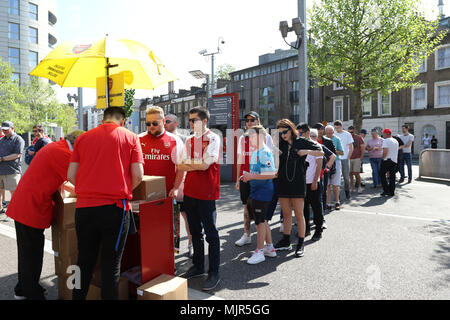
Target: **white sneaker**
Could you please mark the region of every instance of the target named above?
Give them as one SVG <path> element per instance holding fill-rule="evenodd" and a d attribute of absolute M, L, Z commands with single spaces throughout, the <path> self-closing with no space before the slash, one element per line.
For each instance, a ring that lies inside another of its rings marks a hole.
<path fill-rule="evenodd" d="M 252 265 L 257 264 L 261 262 L 265 261 L 264 250 L 259 250 L 257 249 L 253 254 L 247 261 L 247 263 Z"/>
<path fill-rule="evenodd" d="M 240 247 L 245 245 L 247 244 L 251 244 L 251 236 L 248 236 L 244 233 L 242 237 L 237 241 L 236 240 L 235 245 Z"/>
<path fill-rule="evenodd" d="M 193 250 L 193 245 L 191 244 L 192 245 L 188 245 L 188 254 L 189 258 L 192 258 L 194 253 Z"/>
<path fill-rule="evenodd" d="M 285 223 L 281 222 L 279 230 L 280 233 L 284 233 L 284 224 Z"/>
<path fill-rule="evenodd" d="M 273 245 L 269 246 L 266 245 L 263 250 L 264 256 L 272 257 L 276 257 L 277 256 L 275 248 L 274 249 Z"/>
<path fill-rule="evenodd" d="M 358 193 L 361 194 L 363 193 L 363 191 L 362 187 L 359 187 L 358 189 Z"/>

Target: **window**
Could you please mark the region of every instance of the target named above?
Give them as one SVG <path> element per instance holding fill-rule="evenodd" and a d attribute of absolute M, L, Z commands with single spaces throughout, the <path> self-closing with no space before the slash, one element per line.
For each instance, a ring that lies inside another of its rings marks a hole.
<path fill-rule="evenodd" d="M 298 60 L 294 60 L 294 68 L 298 68 Z"/>
<path fill-rule="evenodd" d="M 29 12 L 30 18 L 34 20 L 38 20 L 38 6 L 36 4 L 30 3 L 29 4 L 29 10 L 30 10 Z"/>
<path fill-rule="evenodd" d="M 288 61 L 288 69 L 294 68 L 293 67 L 293 60 L 289 60 L 291 61 Z"/>
<path fill-rule="evenodd" d="M 428 85 L 424 84 L 420 86 L 415 88 L 410 89 L 412 90 L 411 99 L 412 99 L 411 104 L 411 109 L 414 110 L 421 109 L 425 109 L 427 104 L 427 86 Z"/>
<path fill-rule="evenodd" d="M 19 65 L 20 63 L 20 52 L 18 48 L 9 48 L 9 63 L 12 65 Z"/>
<path fill-rule="evenodd" d="M 384 95 L 383 96 L 380 92 L 378 95 L 378 115 L 381 116 L 391 115 L 391 93 Z"/>
<path fill-rule="evenodd" d="M 300 121 L 300 105 L 298 104 L 293 104 L 292 107 L 292 112 L 289 118 L 295 124 L 299 123 Z"/>
<path fill-rule="evenodd" d="M 19 15 L 19 0 L 9 0 L 9 14 L 14 15 Z"/>
<path fill-rule="evenodd" d="M 282 65 L 278 64 L 276 66 L 276 72 L 277 72 L 281 71 L 281 66 Z"/>
<path fill-rule="evenodd" d="M 365 116 L 371 116 L 372 102 L 372 97 L 365 97 L 362 101 L 362 115 Z"/>
<path fill-rule="evenodd" d="M 343 120 L 343 98 L 341 97 L 342 98 L 337 98 L 333 99 L 333 113 L 334 121 L 339 120 Z"/>
<path fill-rule="evenodd" d="M 423 73 L 427 72 L 427 59 L 425 59 L 423 63 L 420 67 L 418 71 L 420 72 L 418 73 Z"/>
<path fill-rule="evenodd" d="M 285 62 L 281 64 L 281 71 L 285 71 L 287 68 L 287 63 Z"/>
<path fill-rule="evenodd" d="M 450 81 L 442 81 L 444 82 L 439 82 L 435 83 L 435 102 L 434 104 L 436 108 L 441 108 L 450 107 Z"/>
<path fill-rule="evenodd" d="M 262 70 L 259 69 L 257 69 L 253 71 L 253 76 L 255 77 L 260 76 L 260 71 Z"/>
<path fill-rule="evenodd" d="M 450 67 L 450 45 L 444 45 L 446 46 L 442 46 L 436 51 L 435 56 L 435 69 L 437 70 L 441 69 L 448 68 Z"/>
<path fill-rule="evenodd" d="M 261 75 L 266 75 L 267 73 L 267 68 L 265 67 L 263 67 L 261 71 Z"/>
<path fill-rule="evenodd" d="M 333 82 L 333 90 L 342 90 L 345 88 L 339 84 L 335 82 Z"/>
<path fill-rule="evenodd" d="M 38 64 L 38 53 L 33 51 L 29 51 L 29 65 L 31 68 L 35 68 Z"/>
<path fill-rule="evenodd" d="M 258 112 L 260 116 L 262 125 L 267 128 L 274 128 L 275 124 L 275 118 L 274 105 L 260 105 L 259 108 Z"/>
<path fill-rule="evenodd" d="M 271 66 L 271 71 L 269 72 L 273 73 L 276 72 L 276 66 L 274 65 Z"/>
<path fill-rule="evenodd" d="M 233 76 L 234 81 L 238 81 L 239 79 L 239 75 L 234 75 L 234 78 Z M 105 85 L 105 87 L 106 87 L 106 86 Z"/>
<path fill-rule="evenodd" d="M 273 104 L 274 102 L 274 88 L 272 87 L 266 87 L 264 88 L 260 88 L 259 97 L 259 105 L 264 105 Z"/>
<path fill-rule="evenodd" d="M 36 28 L 30 27 L 29 26 L 29 30 L 30 42 L 33 43 L 37 44 L 38 42 L 38 30 Z"/>
<path fill-rule="evenodd" d="M 9 31 L 8 36 L 10 40 L 20 40 L 20 29 L 19 24 L 13 23 L 8 23 L 8 25 Z"/>

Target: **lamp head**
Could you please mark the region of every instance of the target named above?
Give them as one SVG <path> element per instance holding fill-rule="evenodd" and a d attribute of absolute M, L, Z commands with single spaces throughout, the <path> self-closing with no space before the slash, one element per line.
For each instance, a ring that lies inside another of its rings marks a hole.
<path fill-rule="evenodd" d="M 199 54 L 202 55 L 208 52 L 206 51 L 208 50 L 204 49 L 200 51 Z"/>
<path fill-rule="evenodd" d="M 289 30 L 289 27 L 287 21 L 281 21 L 279 27 L 279 29 L 281 33 L 283 38 L 286 38 Z"/>
<path fill-rule="evenodd" d="M 301 35 L 301 34 L 305 28 L 304 24 L 303 24 L 299 18 L 294 18 L 293 17 L 292 22 L 293 29 L 297 36 Z"/>

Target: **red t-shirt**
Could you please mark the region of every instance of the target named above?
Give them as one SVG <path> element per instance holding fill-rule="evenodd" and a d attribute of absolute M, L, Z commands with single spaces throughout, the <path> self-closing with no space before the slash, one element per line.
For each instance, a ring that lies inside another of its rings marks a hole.
<path fill-rule="evenodd" d="M 361 136 L 353 134 L 352 135 L 354 142 L 353 141 L 354 148 L 353 152 L 351 156 L 351 159 L 360 159 L 362 154 L 363 151 L 364 153 L 364 150 L 362 150 L 361 145 L 363 145 L 365 143 Z"/>
<path fill-rule="evenodd" d="M 184 185 L 184 194 L 192 198 L 203 200 L 216 200 L 220 198 L 220 171 L 219 156 L 221 148 L 220 143 L 220 137 L 209 130 L 208 130 L 200 137 L 191 136 L 186 140 L 186 144 L 183 153 L 183 159 L 192 160 L 200 160 L 208 158 L 213 160 L 208 169 L 204 171 L 200 170 L 191 171 L 187 173 Z"/>
<path fill-rule="evenodd" d="M 3 138 L 5 135 L 4 136 L 3 132 L 0 131 L 0 138 Z"/>
<path fill-rule="evenodd" d="M 240 161 L 245 163 L 241 163 L 239 175 L 242 176 L 244 171 L 249 172 L 250 172 L 250 158 L 251 154 L 250 147 L 250 140 L 248 136 L 244 136 L 240 141 L 240 143 L 238 147 L 241 149 L 237 152 L 243 156 L 243 160 Z"/>
<path fill-rule="evenodd" d="M 121 127 L 114 123 L 105 123 L 81 135 L 77 140 L 70 162 L 79 163 L 76 179 L 75 192 L 77 195 L 77 208 L 101 206 L 115 204 L 119 207 L 123 208 L 122 199 L 132 200 L 132 186 L 131 163 L 144 163 L 143 158 L 142 151 L 138 136 L 125 128 Z M 126 210 L 130 210 L 130 205 L 127 200 Z"/>
<path fill-rule="evenodd" d="M 52 196 L 57 190 L 67 179 L 67 173 L 72 152 L 67 141 L 63 140 L 48 145 L 35 155 L 30 165 L 21 179 L 13 195 L 6 214 L 13 219 L 27 226 L 39 229 L 49 228 L 53 218 L 53 207 Z"/>
<path fill-rule="evenodd" d="M 164 131 L 161 135 L 156 137 L 146 133 L 139 135 L 140 142 L 144 159 L 144 175 L 163 176 L 166 178 L 166 191 L 168 195 L 173 187 L 176 173 L 176 165 L 183 149 L 183 144 L 181 139 L 177 136 L 166 131 Z"/>

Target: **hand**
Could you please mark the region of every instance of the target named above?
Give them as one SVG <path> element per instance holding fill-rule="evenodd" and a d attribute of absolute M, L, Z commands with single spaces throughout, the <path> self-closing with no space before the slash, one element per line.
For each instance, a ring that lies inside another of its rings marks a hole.
<path fill-rule="evenodd" d="M 308 150 L 300 150 L 299 149 L 298 154 L 300 157 L 307 156 L 308 154 Z"/>
<path fill-rule="evenodd" d="M 169 197 L 176 198 L 177 196 L 178 190 L 176 189 L 171 189 L 169 192 Z"/>
<path fill-rule="evenodd" d="M 318 187 L 317 182 L 316 180 L 315 182 L 313 182 L 311 186 L 311 190 L 313 191 L 317 190 Z"/>
<path fill-rule="evenodd" d="M 36 153 L 33 151 L 28 151 L 28 154 L 32 156 L 33 155 Z"/>
<path fill-rule="evenodd" d="M 238 192 L 240 189 L 240 179 L 236 181 L 235 187 Z"/>
<path fill-rule="evenodd" d="M 246 172 L 241 176 L 240 180 L 241 180 L 246 183 L 251 180 L 252 176 L 250 173 Z"/>

